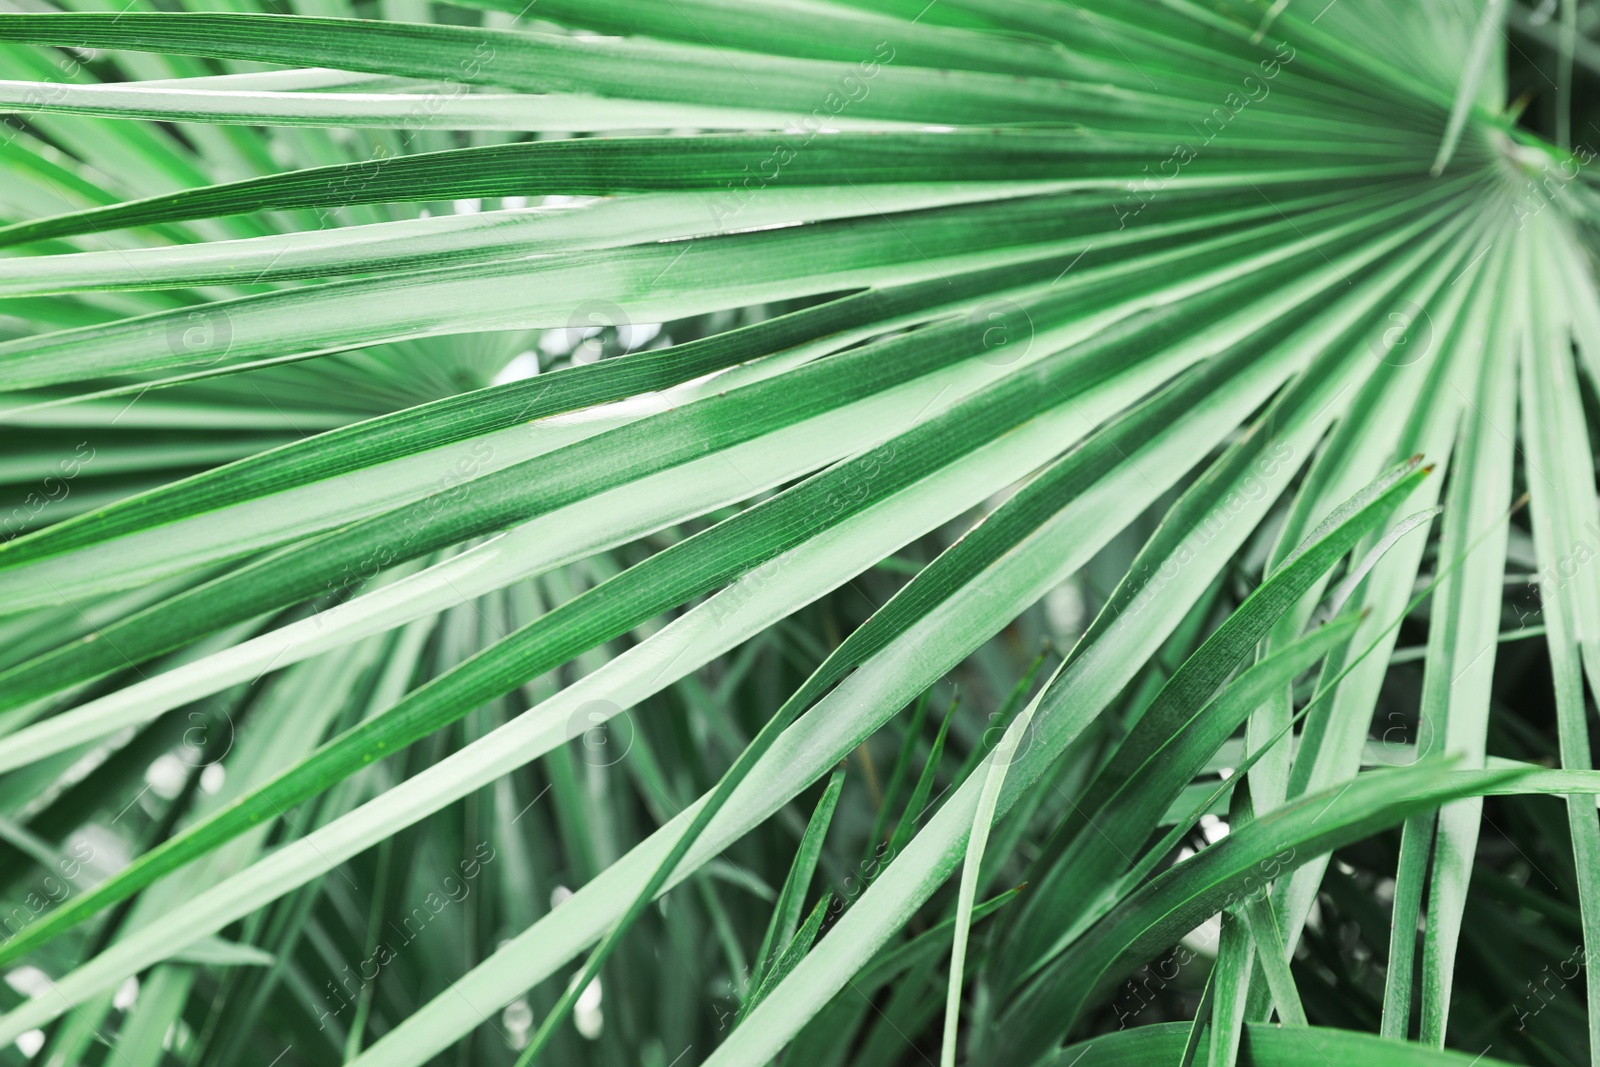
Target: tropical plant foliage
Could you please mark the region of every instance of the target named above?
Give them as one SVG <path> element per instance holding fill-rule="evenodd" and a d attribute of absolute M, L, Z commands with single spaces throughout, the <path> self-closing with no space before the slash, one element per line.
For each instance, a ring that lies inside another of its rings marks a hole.
<path fill-rule="evenodd" d="M 5 529 L 0 549 L 0 1061 L 60 1064 L 611 1064 L 821 1067 L 891 1064 L 1600 1064 L 1600 829 L 1588 718 L 1600 657 L 1600 520 L 1591 429 L 1600 354 L 1586 68 L 1600 69 L 1584 3 L 1445 0 L 356 0 L 18 0 L 0 14 L 0 410 Z"/>

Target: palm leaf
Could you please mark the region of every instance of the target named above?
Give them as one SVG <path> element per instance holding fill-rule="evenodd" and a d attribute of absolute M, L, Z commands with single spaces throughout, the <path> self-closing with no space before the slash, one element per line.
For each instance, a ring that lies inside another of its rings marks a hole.
<path fill-rule="evenodd" d="M 0 923 L 0 1060 L 230 1063 L 742 1064 L 957 1063 L 1467 1063 L 1486 1049 L 1512 1063 L 1600 1062 L 1600 991 L 1575 979 L 1600 941 L 1600 830 L 1586 710 L 1600 664 L 1600 518 L 1592 441 L 1600 341 L 1588 72 L 1598 68 L 1582 11 L 1494 3 L 1248 0 L 572 0 L 194 5 L 51 0 L 0 14 L 0 492 Z"/>

